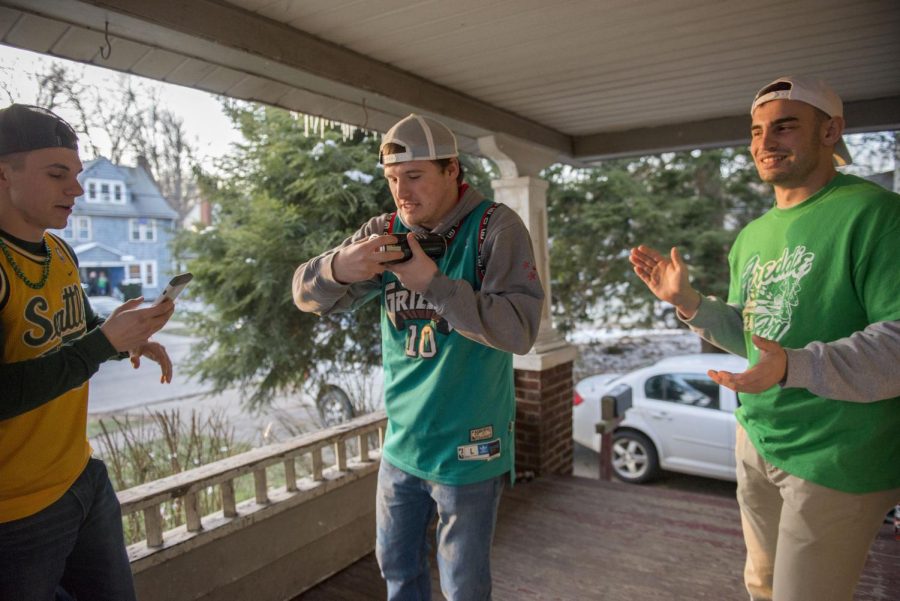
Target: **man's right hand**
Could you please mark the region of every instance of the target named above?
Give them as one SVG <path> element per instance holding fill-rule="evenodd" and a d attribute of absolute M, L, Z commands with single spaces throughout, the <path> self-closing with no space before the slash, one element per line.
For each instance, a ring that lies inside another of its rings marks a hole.
<path fill-rule="evenodd" d="M 127 301 L 119 306 L 100 327 L 101 330 L 115 349 L 120 352 L 129 351 L 138 347 L 146 342 L 151 336 L 162 328 L 173 314 L 175 306 L 173 301 L 167 299 L 156 305 L 140 308 L 144 298 L 140 297 Z"/>
<path fill-rule="evenodd" d="M 671 303 L 684 317 L 689 319 L 694 316 L 700 303 L 700 294 L 689 284 L 688 269 L 676 247 L 671 248 L 670 256 L 666 257 L 651 247 L 642 245 L 632 249 L 629 258 L 637 275 L 659 299 Z"/>
<path fill-rule="evenodd" d="M 361 240 L 340 249 L 332 258 L 332 274 L 337 281 L 344 284 L 349 284 L 367 280 L 381 273 L 385 270 L 384 262 L 400 259 L 404 256 L 401 251 L 381 252 L 380 248 L 385 245 L 397 243 L 397 238 L 393 235 L 388 235 L 373 236 L 365 240 Z"/>

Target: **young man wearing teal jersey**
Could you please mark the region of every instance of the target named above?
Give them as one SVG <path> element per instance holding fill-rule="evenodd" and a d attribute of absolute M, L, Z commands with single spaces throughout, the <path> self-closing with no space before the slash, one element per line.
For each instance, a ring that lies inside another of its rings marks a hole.
<path fill-rule="evenodd" d="M 738 496 L 747 551 L 745 582 L 752 600 L 850 601 L 872 541 L 888 509 L 900 498 L 900 335 L 900 197 L 860 178 L 836 172 L 835 165 L 850 161 L 842 137 L 844 125 L 842 101 L 822 80 L 785 76 L 760 89 L 752 103 L 751 152 L 762 181 L 773 184 L 776 206 L 741 231 L 729 255 L 731 278 L 728 302 L 698 294 L 690 285 L 687 266 L 675 247 L 667 257 L 645 245 L 631 250 L 631 261 L 637 274 L 660 299 L 671 302 L 694 331 L 726 351 L 748 357 L 751 368 L 740 374 L 710 371 L 712 379 L 741 393 L 736 444 Z"/>
<path fill-rule="evenodd" d="M 131 567 L 125 549 L 119 504 L 103 462 L 94 458 L 86 434 L 89 379 L 107 359 L 129 355 L 135 368 L 145 356 L 161 365 L 161 381 L 170 381 L 173 367 L 164 347 L 148 339 L 170 318 L 174 307 L 170 300 L 153 307 L 140 308 L 141 298 L 123 304 L 105 321 L 94 315 L 81 287 L 75 254 L 68 244 L 45 230 L 64 228 L 76 198 L 84 194 L 76 176 L 82 170 L 75 131 L 57 115 L 38 107 L 16 104 L 0 110 L 0 383 L 0 598 L 33 601 L 73 597 L 106 601 L 127 601 L 135 598 Z"/>
<path fill-rule="evenodd" d="M 294 274 L 293 297 L 299 309 L 322 314 L 349 310 L 376 297 L 380 300 L 387 428 L 378 483 L 376 553 L 391 601 L 431 599 L 428 528 L 437 514 L 438 559 L 443 595 L 450 601 L 481 601 L 491 598 L 490 551 L 500 494 L 514 467 L 514 399 L 512 353 L 526 354 L 537 336 L 543 299 L 528 232 L 514 210 L 488 201 L 464 183 L 455 138 L 446 126 L 433 119 L 413 114 L 398 122 L 382 139 L 381 160 L 398 212 L 373 217 L 341 245 L 301 265 Z M 433 259 L 423 251 L 414 234 L 436 233 L 443 238 L 444 254 Z M 405 236 L 413 255 L 402 263 L 403 253 L 390 248 Z"/>

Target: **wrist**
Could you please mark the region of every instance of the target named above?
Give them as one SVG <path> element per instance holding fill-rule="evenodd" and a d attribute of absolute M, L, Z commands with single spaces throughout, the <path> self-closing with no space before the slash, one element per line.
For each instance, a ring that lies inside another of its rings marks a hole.
<path fill-rule="evenodd" d="M 778 382 L 778 385 L 783 388 L 784 388 L 787 382 L 788 374 L 788 363 L 789 363 L 787 351 L 782 348 L 782 352 L 784 357 L 784 363 L 783 374 L 781 378 Z"/>
<path fill-rule="evenodd" d="M 342 275 L 341 270 L 342 268 L 339 262 L 341 254 L 341 251 L 337 251 L 332 255 L 331 262 L 331 276 L 338 284 L 347 285 L 350 279 L 345 279 Z"/>
<path fill-rule="evenodd" d="M 698 310 L 701 303 L 702 298 L 699 292 L 691 288 L 682 298 L 676 299 L 675 306 L 679 314 L 686 319 L 690 319 L 694 317 Z"/>

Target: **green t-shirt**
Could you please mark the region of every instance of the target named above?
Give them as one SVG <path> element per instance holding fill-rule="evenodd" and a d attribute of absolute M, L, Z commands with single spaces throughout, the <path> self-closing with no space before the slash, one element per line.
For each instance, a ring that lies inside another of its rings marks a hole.
<path fill-rule="evenodd" d="M 900 197 L 860 178 L 840 173 L 815 195 L 791 209 L 773 208 L 741 231 L 730 254 L 731 285 L 729 302 L 743 307 L 744 336 L 750 365 L 758 363 L 759 352 L 750 340 L 753 333 L 777 341 L 786 348 L 801 348 L 813 341 L 830 342 L 846 337 L 876 322 L 900 320 Z M 900 487 L 900 398 L 864 403 L 821 398 L 804 389 L 774 387 L 760 394 L 740 394 L 741 405 L 736 414 L 760 454 L 770 463 L 794 475 L 827 487 L 856 494 Z"/>
<path fill-rule="evenodd" d="M 421 478 L 451 485 L 470 484 L 511 472 L 514 464 L 514 426 L 515 400 L 511 354 L 468 339 L 453 329 L 420 294 L 405 289 L 392 272 L 385 271 L 382 278 L 381 305 L 382 350 L 385 376 L 385 406 L 388 419 L 383 455 L 392 465 Z M 451 278 L 468 281 L 476 290 L 480 288 L 478 269 L 479 232 L 492 202 L 484 201 L 466 216 L 448 244 L 445 254 L 435 261 L 441 272 Z M 392 232 L 402 235 L 409 230 L 395 217 Z"/>

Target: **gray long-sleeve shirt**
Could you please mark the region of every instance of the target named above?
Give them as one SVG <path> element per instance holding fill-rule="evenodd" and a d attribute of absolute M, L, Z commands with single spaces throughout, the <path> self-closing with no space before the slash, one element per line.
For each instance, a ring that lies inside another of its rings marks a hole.
<path fill-rule="evenodd" d="M 519 354 L 527 353 L 533 344 L 539 329 L 544 293 L 536 270 L 530 236 L 519 216 L 512 210 L 501 204 L 491 217 L 482 249 L 485 267 L 485 275 L 479 290 L 474 290 L 468 281 L 452 279 L 441 273 L 436 274 L 424 295 L 440 315 L 465 337 L 498 349 Z M 381 276 L 348 285 L 335 280 L 332 268 L 334 256 L 340 249 L 374 234 L 382 234 L 388 213 L 371 219 L 337 247 L 309 260 L 298 267 L 293 277 L 293 297 L 298 309 L 320 315 L 352 310 L 377 295 L 381 287 Z M 455 206 L 431 232 L 439 234 L 445 233 L 484 200 L 483 195 L 469 187 Z M 414 232 L 426 232 L 423 228 L 411 227 Z"/>
<path fill-rule="evenodd" d="M 804 388 L 821 397 L 858 402 L 872 402 L 900 396 L 900 321 L 884 321 L 872 324 L 848 337 L 827 343 L 814 341 L 799 349 L 785 349 L 788 359 L 785 388 Z M 703 297 L 696 313 L 691 319 L 685 321 L 695 333 L 716 346 L 734 354 L 746 357 L 747 353 L 744 340 L 741 307 L 728 304 L 717 297 Z"/>

